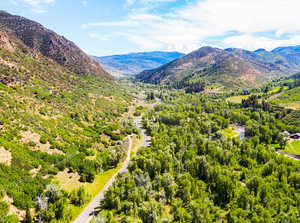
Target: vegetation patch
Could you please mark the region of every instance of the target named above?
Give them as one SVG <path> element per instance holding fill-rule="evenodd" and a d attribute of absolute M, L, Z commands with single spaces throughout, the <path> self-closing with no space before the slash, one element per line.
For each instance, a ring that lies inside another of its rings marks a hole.
<path fill-rule="evenodd" d="M 68 192 L 70 192 L 75 189 L 77 189 L 81 187 L 83 183 L 81 182 L 80 181 L 80 176 L 76 171 L 75 173 L 70 171 L 69 169 L 66 169 L 63 171 L 58 172 L 56 176 L 55 175 L 55 180 L 57 180 L 59 185 L 60 185 L 62 189 Z"/>
<path fill-rule="evenodd" d="M 24 219 L 26 214 L 27 213 L 23 210 L 18 209 L 15 205 L 14 207 L 14 202 L 13 198 L 12 198 L 7 195 L 6 194 L 3 198 L 3 201 L 7 202 L 9 206 L 8 214 L 10 215 L 14 215 L 18 216 L 18 218 L 20 221 Z"/>
<path fill-rule="evenodd" d="M 220 131 L 225 137 L 232 138 L 238 136 L 238 133 L 233 130 L 235 129 L 231 126 L 228 127 L 228 128 L 220 130 Z"/>
<path fill-rule="evenodd" d="M 31 132 L 32 131 L 23 131 L 21 132 L 22 140 L 23 142 L 28 144 L 34 149 L 36 149 L 42 152 L 44 152 L 50 154 L 64 154 L 63 152 L 55 148 L 51 148 L 51 147 L 50 143 L 40 136 L 39 134 Z"/>

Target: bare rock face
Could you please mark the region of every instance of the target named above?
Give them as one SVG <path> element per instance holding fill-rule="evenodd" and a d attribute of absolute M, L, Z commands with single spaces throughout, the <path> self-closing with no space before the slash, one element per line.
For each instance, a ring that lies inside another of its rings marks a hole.
<path fill-rule="evenodd" d="M 9 39 L 8 35 L 4 32 L 0 32 L 0 47 L 10 52 L 14 52 L 15 50 L 13 44 Z"/>
<path fill-rule="evenodd" d="M 111 79 L 111 76 L 107 72 L 103 70 L 101 66 L 86 54 L 72 42 L 50 30 L 38 23 L 19 16 L 15 16 L 3 11 L 0 11 L 0 23 L 1 31 L 5 31 L 10 37 L 18 39 L 31 49 L 47 57 L 52 59 L 72 72 L 79 74 L 93 76 L 102 76 Z M 11 50 L 12 49 L 7 41 L 4 40 L 7 39 L 0 34 L 0 46 Z"/>

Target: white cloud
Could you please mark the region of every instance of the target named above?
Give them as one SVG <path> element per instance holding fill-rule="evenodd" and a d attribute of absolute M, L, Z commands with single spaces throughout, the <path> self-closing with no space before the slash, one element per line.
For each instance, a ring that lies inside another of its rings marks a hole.
<path fill-rule="evenodd" d="M 122 27 L 137 26 L 138 24 L 137 22 L 128 20 L 129 21 L 125 21 L 109 22 L 103 22 L 89 23 L 81 25 L 81 28 L 84 29 L 90 28 L 93 27 Z"/>
<path fill-rule="evenodd" d="M 127 0 L 127 4 L 129 5 L 133 5 L 136 1 L 137 0 Z"/>
<path fill-rule="evenodd" d="M 132 5 L 139 3 L 145 4 L 152 3 L 159 3 L 170 2 L 174 2 L 179 0 L 127 0 L 127 4 L 131 6 Z"/>
<path fill-rule="evenodd" d="M 51 4 L 55 2 L 55 0 L 23 0 L 24 2 L 34 7 L 38 7 L 44 4 Z"/>
<path fill-rule="evenodd" d="M 283 32 L 299 30 L 300 29 L 300 25 L 295 24 L 300 18 L 299 10 L 300 4 L 300 0 L 221 0 L 205 0 L 203 1 L 199 1 L 195 6 L 189 7 L 178 13 L 181 17 L 189 21 L 201 23 L 202 25 L 207 24 L 206 27 L 211 26 L 220 32 L 224 32 L 230 30 L 236 30 L 240 32 L 250 33 L 266 31 L 267 30 L 274 30 Z"/>
<path fill-rule="evenodd" d="M 34 8 L 31 10 L 33 13 L 40 14 L 47 13 L 47 10 Z"/>
<path fill-rule="evenodd" d="M 141 0 L 142 3 L 157 3 L 170 2 L 174 2 L 178 0 Z"/>
<path fill-rule="evenodd" d="M 106 41 L 110 39 L 109 38 L 104 36 L 100 36 L 100 35 L 93 33 L 91 33 L 87 35 L 89 36 L 89 37 L 93 39 L 97 39 L 102 41 Z"/>
<path fill-rule="evenodd" d="M 87 7 L 88 3 L 88 1 L 84 0 L 80 2 L 82 3 L 81 4 L 85 7 Z"/>
<path fill-rule="evenodd" d="M 48 5 L 52 5 L 54 4 L 56 0 L 18 0 L 20 1 L 26 4 L 27 4 L 28 7 L 30 7 L 32 12 L 38 14 L 46 13 L 47 11 L 44 7 Z"/>
<path fill-rule="evenodd" d="M 175 50 L 184 52 L 188 52 L 201 46 L 212 37 L 217 37 L 224 36 L 230 32 L 241 34 L 220 39 L 219 44 L 231 47 L 241 47 L 249 49 L 255 49 L 263 47 L 269 49 L 279 46 L 279 45 L 300 44 L 300 15 L 299 11 L 300 5 L 300 0 L 199 0 L 198 2 L 187 5 L 165 14 L 142 13 L 137 10 L 129 16 L 126 20 L 109 22 L 90 23 L 82 25 L 82 28 L 91 28 L 106 29 L 110 27 L 118 27 L 127 39 L 136 44 L 142 50 Z M 134 4 L 138 2 L 150 3 L 159 2 L 167 2 L 175 0 L 127 0 L 127 4 Z M 277 40 L 273 39 L 269 36 L 261 34 L 259 38 L 257 33 L 266 33 L 274 32 L 282 40 Z M 288 34 L 289 38 L 282 38 Z M 113 36 L 115 31 L 111 31 Z"/>
<path fill-rule="evenodd" d="M 300 35 L 286 39 L 280 40 L 275 40 L 270 38 L 264 37 L 259 37 L 248 35 L 238 35 L 240 36 L 235 36 L 227 38 L 222 41 L 225 45 L 229 47 L 233 47 L 242 48 L 250 50 L 255 50 L 260 48 L 264 48 L 268 50 L 271 50 L 277 47 L 282 46 L 292 45 L 296 45 L 300 43 Z"/>

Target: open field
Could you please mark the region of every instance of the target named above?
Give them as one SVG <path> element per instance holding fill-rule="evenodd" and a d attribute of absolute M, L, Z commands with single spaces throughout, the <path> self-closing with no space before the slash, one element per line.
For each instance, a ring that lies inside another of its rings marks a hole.
<path fill-rule="evenodd" d="M 241 95 L 237 96 L 233 96 L 226 99 L 227 101 L 235 103 L 241 103 L 243 99 L 246 99 L 250 97 L 252 95 Z"/>
<path fill-rule="evenodd" d="M 78 186 L 78 188 L 82 185 L 88 192 L 91 196 L 91 200 L 92 199 L 103 189 L 105 185 L 118 171 L 122 166 L 122 162 L 121 164 L 119 164 L 117 168 L 112 169 L 102 173 L 98 175 L 97 174 L 93 183 L 84 183 Z M 89 202 L 84 205 L 80 207 L 72 205 L 71 205 L 73 220 L 80 214 L 89 203 Z M 73 187 L 75 186 L 77 185 L 73 185 Z"/>
<path fill-rule="evenodd" d="M 294 141 L 289 141 L 286 147 L 285 152 L 295 155 L 300 155 L 300 140 L 292 140 Z"/>
<path fill-rule="evenodd" d="M 281 106 L 289 109 L 295 110 L 299 110 L 300 108 L 300 100 L 299 102 L 295 102 L 285 103 L 277 103 Z"/>
<path fill-rule="evenodd" d="M 258 95 L 256 96 L 263 95 L 263 93 L 256 93 L 252 94 L 244 95 L 240 95 L 229 97 L 225 100 L 235 103 L 241 103 L 243 99 L 246 99 L 253 95 Z M 274 99 L 280 96 L 282 91 L 288 90 L 288 87 L 286 86 L 277 86 L 275 87 L 269 91 L 268 92 L 267 94 L 277 94 L 271 99 Z"/>
<path fill-rule="evenodd" d="M 277 97 L 273 100 L 271 101 L 277 104 L 286 108 L 292 109 L 295 110 L 300 109 L 300 88 L 298 87 L 293 89 L 285 91 L 282 93 Z"/>

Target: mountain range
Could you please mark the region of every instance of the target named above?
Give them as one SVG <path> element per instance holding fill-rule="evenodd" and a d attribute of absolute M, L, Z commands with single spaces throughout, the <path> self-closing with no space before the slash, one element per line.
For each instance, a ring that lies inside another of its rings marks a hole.
<path fill-rule="evenodd" d="M 137 75 L 138 79 L 148 83 L 161 83 L 180 86 L 185 86 L 197 83 L 201 83 L 204 85 L 218 85 L 224 87 L 236 89 L 240 87 L 253 86 L 259 85 L 275 78 L 292 74 L 300 71 L 300 46 L 294 46 L 292 47 L 282 47 L 269 51 L 262 49 L 254 51 L 250 51 L 242 49 L 230 48 L 225 50 L 211 47 L 203 47 L 189 54 L 175 60 L 158 68 L 144 71 Z"/>
<path fill-rule="evenodd" d="M 165 52 L 155 51 L 153 52 L 147 52 L 133 53 L 121 55 L 116 55 L 100 57 L 93 56 L 93 58 L 101 64 L 104 68 L 108 72 L 117 77 L 122 76 L 132 76 L 137 74 L 145 70 L 153 69 L 158 67 L 180 57 L 184 55 L 184 54 L 176 52 Z"/>

